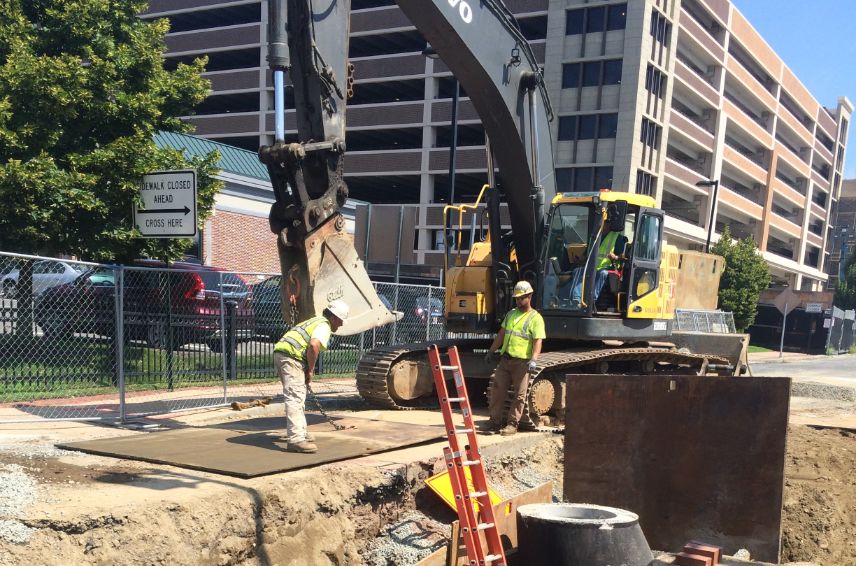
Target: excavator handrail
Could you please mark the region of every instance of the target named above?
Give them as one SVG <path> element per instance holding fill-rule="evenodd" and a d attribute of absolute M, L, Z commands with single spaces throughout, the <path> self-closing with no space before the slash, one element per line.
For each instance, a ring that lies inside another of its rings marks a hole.
<path fill-rule="evenodd" d="M 481 202 L 485 191 L 490 188 L 490 184 L 484 184 L 481 188 L 475 203 L 458 205 L 450 204 L 443 207 L 443 219 L 444 241 L 446 241 L 445 232 L 448 221 L 448 212 L 452 210 L 457 210 L 459 214 L 456 253 L 456 265 L 461 254 L 461 231 L 463 227 L 463 216 L 465 211 L 477 209 Z M 444 254 L 444 268 L 448 272 L 448 254 Z M 490 235 L 488 231 L 488 238 L 481 241 L 490 241 Z"/>

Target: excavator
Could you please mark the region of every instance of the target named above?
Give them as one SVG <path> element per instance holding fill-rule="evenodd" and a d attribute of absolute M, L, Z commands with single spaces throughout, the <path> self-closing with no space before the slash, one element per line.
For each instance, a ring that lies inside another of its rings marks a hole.
<path fill-rule="evenodd" d="M 652 197 L 612 189 L 593 192 L 564 192 L 556 184 L 550 126 L 553 115 L 542 70 L 515 18 L 501 0 L 396 0 L 399 7 L 452 72 L 470 98 L 485 128 L 489 179 L 475 204 L 445 207 L 448 215 L 468 209 L 484 211 L 488 236 L 447 268 L 445 310 L 448 331 L 485 337 L 443 341 L 457 345 L 468 380 L 489 380 L 492 370 L 482 357 L 510 304 L 514 283 L 527 279 L 536 290 L 533 304 L 544 317 L 547 337 L 530 385 L 521 427 L 535 427 L 562 414 L 562 387 L 566 373 L 672 373 L 739 375 L 746 371 L 747 336 L 736 334 L 701 335 L 674 331 L 675 312 L 680 308 L 715 308 L 719 279 L 724 266 L 722 257 L 679 249 L 663 241 L 664 215 Z M 269 61 L 275 82 L 275 142 L 259 149 L 260 160 L 268 167 L 276 199 L 269 216 L 271 229 L 277 235 L 282 274 L 283 315 L 289 324 L 316 314 L 332 299 L 345 299 L 353 314 L 339 333 L 354 334 L 395 320 L 375 293 L 339 210 L 349 195 L 344 176 L 346 102 L 353 88 L 353 67 L 348 61 L 350 1 L 279 0 L 269 2 Z M 407 409 L 433 393 L 433 382 L 427 362 L 426 343 L 388 346 L 365 353 L 357 368 L 359 394 L 378 407 Z M 598 247 L 608 232 L 618 232 L 619 259 L 603 274 L 596 268 Z M 287 75 L 293 87 L 298 142 L 285 143 L 284 90 Z M 512 230 L 504 234 L 500 222 L 500 205 L 506 202 Z"/>

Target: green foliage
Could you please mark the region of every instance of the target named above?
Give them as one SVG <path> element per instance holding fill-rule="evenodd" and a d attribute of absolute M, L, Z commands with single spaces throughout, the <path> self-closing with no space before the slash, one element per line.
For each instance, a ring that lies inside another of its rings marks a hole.
<path fill-rule="evenodd" d="M 770 285 L 769 266 L 760 254 L 752 236 L 739 240 L 732 239 L 729 229 L 726 227 L 717 243 L 711 247 L 711 253 L 725 257 L 725 266 L 720 283 L 719 298 L 719 307 L 724 310 L 733 312 L 735 324 L 738 331 L 743 332 L 754 322 L 757 311 L 757 306 L 761 292 Z"/>
<path fill-rule="evenodd" d="M 856 250 L 847 259 L 844 270 L 844 278 L 840 280 L 835 294 L 834 303 L 837 307 L 845 310 L 856 309 Z"/>
<path fill-rule="evenodd" d="M 219 158 L 215 153 L 190 163 L 180 152 L 155 147 L 153 136 L 158 130 L 185 132 L 188 127 L 177 116 L 187 115 L 206 97 L 209 84 L 201 76 L 206 60 L 201 58 L 170 71 L 164 68 L 164 36 L 168 30 L 168 21 L 143 22 L 137 15 L 146 8 L 145 0 L 0 0 L 0 213 L 0 250 L 47 254 L 69 253 L 93 260 L 127 260 L 144 254 L 164 257 L 163 242 L 138 238 L 131 222 L 132 205 L 139 196 L 138 184 L 142 175 L 155 170 L 196 167 L 199 186 L 199 222 L 209 216 L 220 184 L 212 178 Z M 179 257 L 190 241 L 172 240 L 167 250 L 171 260 Z"/>

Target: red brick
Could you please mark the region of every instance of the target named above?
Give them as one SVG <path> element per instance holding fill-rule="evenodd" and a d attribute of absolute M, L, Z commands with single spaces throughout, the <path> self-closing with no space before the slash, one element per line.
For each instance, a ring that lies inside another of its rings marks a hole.
<path fill-rule="evenodd" d="M 712 562 L 710 557 L 701 555 L 691 554 L 684 552 L 680 552 L 675 557 L 673 564 L 681 566 L 713 566 Z"/>
<path fill-rule="evenodd" d="M 716 566 L 720 562 L 722 555 L 722 548 L 717 546 L 694 540 L 690 540 L 683 546 L 683 551 L 692 554 L 696 554 L 710 557 L 712 561 L 712 566 Z"/>
<path fill-rule="evenodd" d="M 232 271 L 245 272 L 276 273 L 280 272 L 276 236 L 270 231 L 268 218 L 222 210 L 217 210 L 206 227 L 207 233 L 202 235 L 203 255 L 210 265 Z M 248 277 L 249 282 L 256 282 L 254 277 Z"/>

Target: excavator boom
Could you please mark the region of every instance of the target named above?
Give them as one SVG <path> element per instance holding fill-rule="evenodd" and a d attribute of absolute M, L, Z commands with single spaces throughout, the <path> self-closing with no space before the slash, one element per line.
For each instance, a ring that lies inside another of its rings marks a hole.
<path fill-rule="evenodd" d="M 269 170 L 276 201 L 270 212 L 270 227 L 277 236 L 283 279 L 283 312 L 290 323 L 318 313 L 330 299 L 342 298 L 350 305 L 352 315 L 340 333 L 353 334 L 394 320 L 394 315 L 384 307 L 373 288 L 339 211 L 349 196 L 344 174 L 346 100 L 353 83 L 353 68 L 347 61 L 350 1 L 272 0 L 269 4 L 269 61 L 275 77 L 277 128 L 275 144 L 260 148 L 260 158 Z M 553 116 L 540 67 L 513 15 L 500 0 L 397 0 L 400 8 L 453 72 L 477 110 L 497 159 L 504 195 L 509 205 L 519 276 L 534 279 L 542 272 L 540 246 L 545 215 L 543 206 L 555 193 L 553 161 L 549 122 Z M 293 85 L 297 140 L 287 144 L 284 136 L 283 77 L 287 71 Z"/>

